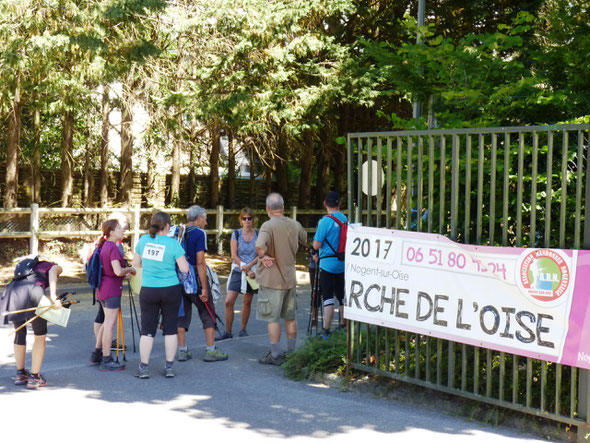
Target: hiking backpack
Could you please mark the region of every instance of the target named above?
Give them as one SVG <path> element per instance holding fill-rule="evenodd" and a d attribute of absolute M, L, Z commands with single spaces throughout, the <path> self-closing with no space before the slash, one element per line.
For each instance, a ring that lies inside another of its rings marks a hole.
<path fill-rule="evenodd" d="M 102 271 L 102 266 L 100 254 L 102 248 L 97 246 L 92 254 L 89 258 L 86 264 L 86 272 L 87 280 L 90 286 L 93 290 L 93 306 L 96 302 L 96 290 L 100 288 Z"/>
<path fill-rule="evenodd" d="M 195 269 L 189 264 L 189 272 L 183 274 L 179 269 L 177 264 L 176 266 L 177 274 L 180 282 L 186 294 L 198 294 L 200 291 L 200 283 L 196 275 Z M 177 226 L 171 226 L 168 236 L 175 238 L 180 244 L 182 248 L 186 251 L 186 229 L 185 225 L 179 225 Z"/>
<path fill-rule="evenodd" d="M 338 218 L 329 214 L 325 217 L 328 217 L 335 221 L 339 226 L 340 231 L 340 235 L 339 240 L 338 249 L 335 249 L 326 239 L 326 243 L 334 253 L 334 255 L 328 257 L 336 257 L 338 260 L 343 261 L 345 260 L 345 252 L 348 224 L 339 220 Z M 323 258 L 328 258 L 327 256 Z"/>

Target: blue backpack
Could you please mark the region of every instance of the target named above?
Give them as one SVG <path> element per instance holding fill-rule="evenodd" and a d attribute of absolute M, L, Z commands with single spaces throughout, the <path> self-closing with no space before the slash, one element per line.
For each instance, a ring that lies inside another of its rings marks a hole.
<path fill-rule="evenodd" d="M 102 265 L 100 255 L 101 249 L 100 247 L 96 247 L 90 258 L 88 260 L 86 266 L 86 272 L 87 280 L 90 286 L 93 290 L 93 293 L 100 288 L 101 280 L 102 269 Z"/>
<path fill-rule="evenodd" d="M 186 294 L 198 294 L 200 290 L 199 280 L 197 279 L 195 270 L 189 262 L 189 272 L 183 274 L 176 265 L 177 274 L 180 282 Z M 176 239 L 186 252 L 186 230 L 184 225 L 179 225 L 177 226 L 172 226 L 168 235 Z"/>

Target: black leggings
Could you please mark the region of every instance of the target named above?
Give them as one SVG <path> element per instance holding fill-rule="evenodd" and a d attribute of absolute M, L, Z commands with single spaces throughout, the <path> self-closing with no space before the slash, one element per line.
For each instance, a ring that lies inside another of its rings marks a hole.
<path fill-rule="evenodd" d="M 324 306 L 331 306 L 335 304 L 334 299 L 335 297 L 338 301 L 341 306 L 344 298 L 345 282 L 344 273 L 335 274 L 322 270 L 320 272 L 320 285 L 324 302 Z"/>
<path fill-rule="evenodd" d="M 42 336 L 47 334 L 47 320 L 40 317 L 37 317 L 34 321 L 29 324 L 33 327 L 32 328 L 35 336 Z M 19 345 L 26 345 L 27 328 L 23 327 L 18 331 L 15 334 L 14 344 Z M 24 320 L 22 321 L 13 321 L 14 328 L 16 329 L 22 325 L 27 321 Z"/>
<path fill-rule="evenodd" d="M 152 337 L 156 336 L 158 321 L 160 313 L 162 314 L 162 327 L 164 335 L 172 335 L 177 334 L 177 326 L 178 314 L 182 295 L 180 284 L 175 286 L 155 288 L 151 287 L 142 287 L 140 291 L 139 298 L 141 314 L 141 335 L 146 335 Z"/>

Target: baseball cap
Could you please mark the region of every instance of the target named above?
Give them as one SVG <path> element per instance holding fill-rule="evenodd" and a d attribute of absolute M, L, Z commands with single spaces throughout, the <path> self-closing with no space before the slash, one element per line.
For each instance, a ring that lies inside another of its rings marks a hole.
<path fill-rule="evenodd" d="M 331 191 L 326 194 L 325 201 L 326 205 L 330 207 L 336 207 L 339 205 L 340 201 L 340 197 L 338 193 L 334 191 Z"/>

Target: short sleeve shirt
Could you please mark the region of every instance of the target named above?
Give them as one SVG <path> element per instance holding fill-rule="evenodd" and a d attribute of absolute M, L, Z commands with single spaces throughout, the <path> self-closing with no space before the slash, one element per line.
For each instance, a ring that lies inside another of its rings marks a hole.
<path fill-rule="evenodd" d="M 206 236 L 205 232 L 201 229 L 197 227 L 193 227 L 189 226 L 185 235 L 185 244 L 187 259 L 190 264 L 194 267 L 196 267 L 196 256 L 198 252 L 205 251 L 207 250 L 206 243 Z"/>
<path fill-rule="evenodd" d="M 184 251 L 178 241 L 173 238 L 162 235 L 157 235 L 153 239 L 148 233 L 140 238 L 136 247 L 136 253 L 141 257 L 143 269 L 142 276 L 142 286 L 147 287 L 167 287 L 179 284 L 176 268 L 176 260 L 184 255 Z"/>
<path fill-rule="evenodd" d="M 335 257 L 335 253 L 338 249 L 340 241 L 340 228 L 337 222 L 333 220 L 330 217 L 326 216 L 319 221 L 314 239 L 322 243 L 322 245 L 319 250 L 320 265 L 320 269 L 333 273 L 339 274 L 344 272 L 344 262 Z M 347 217 L 341 212 L 330 213 L 343 223 L 347 223 Z"/>
<path fill-rule="evenodd" d="M 256 240 L 258 236 L 258 233 L 255 229 L 253 237 L 251 241 L 245 241 L 241 228 L 236 230 L 232 234 L 232 239 L 237 240 L 238 244 L 237 254 L 241 261 L 245 263 L 249 263 L 253 261 L 257 256 L 256 249 Z"/>
<path fill-rule="evenodd" d="M 102 268 L 101 281 L 100 287 L 97 292 L 98 299 L 101 300 L 122 295 L 122 290 L 123 276 L 117 276 L 113 270 L 112 261 L 118 260 L 121 267 L 125 267 L 125 261 L 117 244 L 110 241 L 105 241 L 101 249 L 100 256 Z"/>

